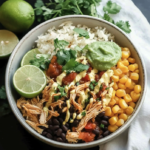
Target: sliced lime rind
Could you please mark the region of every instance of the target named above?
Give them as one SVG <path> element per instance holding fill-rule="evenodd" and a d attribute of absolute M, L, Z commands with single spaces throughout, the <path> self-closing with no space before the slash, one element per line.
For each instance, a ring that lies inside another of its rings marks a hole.
<path fill-rule="evenodd" d="M 37 47 L 36 49 L 33 49 L 27 52 L 22 59 L 21 64 L 21 66 L 27 65 L 31 65 L 30 62 L 30 61 L 34 59 L 37 54 L 42 54 L 38 51 Z"/>
<path fill-rule="evenodd" d="M 22 67 L 17 70 L 14 75 L 13 79 L 13 83 L 15 88 L 20 95 L 27 98 L 31 98 L 35 97 L 41 93 L 46 84 L 46 77 L 44 73 L 37 67 L 32 65 L 26 65 Z"/>

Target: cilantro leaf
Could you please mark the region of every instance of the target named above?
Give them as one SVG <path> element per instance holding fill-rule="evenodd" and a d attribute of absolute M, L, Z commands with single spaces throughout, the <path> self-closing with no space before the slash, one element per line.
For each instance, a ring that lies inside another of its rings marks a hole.
<path fill-rule="evenodd" d="M 111 87 L 107 87 L 106 90 L 107 90 Z"/>
<path fill-rule="evenodd" d="M 101 84 L 100 89 L 101 91 L 103 87 L 103 84 Z"/>
<path fill-rule="evenodd" d="M 106 12 L 108 12 L 110 14 L 116 14 L 120 12 L 121 8 L 120 6 L 115 3 L 112 3 L 112 1 L 108 1 L 106 5 L 106 6 L 103 7 L 103 11 Z"/>
<path fill-rule="evenodd" d="M 79 82 L 78 83 L 77 81 L 76 86 L 79 86 Z"/>
<path fill-rule="evenodd" d="M 124 32 L 129 33 L 131 32 L 130 25 L 128 21 L 124 22 L 122 21 L 120 21 L 116 23 L 117 26 L 124 31 Z"/>
<path fill-rule="evenodd" d="M 90 101 L 90 99 L 85 99 L 85 103 L 89 103 Z"/>
<path fill-rule="evenodd" d="M 35 4 L 33 5 L 37 8 L 41 8 L 39 7 L 44 6 L 44 4 L 42 0 L 37 0 Z"/>
<path fill-rule="evenodd" d="M 100 124 L 100 128 L 104 128 L 104 124 Z"/>
<path fill-rule="evenodd" d="M 84 116 L 86 115 L 86 111 L 82 111 L 81 115 Z"/>
<path fill-rule="evenodd" d="M 34 59 L 30 60 L 30 64 L 36 66 L 42 70 L 44 70 L 48 69 L 49 64 L 50 62 L 49 58 L 49 54 L 37 54 Z"/>
<path fill-rule="evenodd" d="M 59 98 L 60 100 L 60 95 L 56 96 L 54 96 L 54 100 L 57 101 Z"/>
<path fill-rule="evenodd" d="M 57 49 L 65 49 L 66 46 L 70 44 L 66 41 L 64 40 L 58 40 L 58 39 L 57 37 L 54 41 L 55 52 Z"/>
<path fill-rule="evenodd" d="M 61 92 L 61 97 L 65 97 L 67 94 L 65 92 L 65 88 L 64 87 L 60 87 L 60 84 L 58 87 L 60 94 Z"/>
<path fill-rule="evenodd" d="M 89 38 L 89 34 L 86 30 L 79 28 L 74 28 L 74 32 L 78 33 L 79 35 L 79 37 L 85 37 L 87 40 Z"/>
<path fill-rule="evenodd" d="M 10 113 L 11 111 L 11 110 L 8 103 L 6 102 L 2 102 L 4 103 L 0 104 L 0 117 L 4 116 Z"/>
<path fill-rule="evenodd" d="M 6 99 L 7 98 L 6 95 L 5 86 L 1 86 L 0 91 L 0 99 Z"/>
<path fill-rule="evenodd" d="M 63 66 L 62 70 L 64 71 L 67 70 L 65 71 L 70 71 L 81 72 L 85 70 L 88 70 L 89 66 L 87 65 L 82 64 L 78 62 L 73 59 L 71 59 Z"/>
<path fill-rule="evenodd" d="M 114 24 L 114 21 L 106 12 L 103 17 L 103 19 Z"/>

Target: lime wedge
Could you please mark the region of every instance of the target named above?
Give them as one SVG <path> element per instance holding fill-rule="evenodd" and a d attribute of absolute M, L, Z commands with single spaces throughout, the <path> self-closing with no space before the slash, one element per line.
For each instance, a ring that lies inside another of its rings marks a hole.
<path fill-rule="evenodd" d="M 13 33 L 7 30 L 0 30 L 0 58 L 5 58 L 9 56 L 14 49 L 16 45 L 17 45 L 19 41 L 16 35 Z"/>
<path fill-rule="evenodd" d="M 13 83 L 15 88 L 20 95 L 27 98 L 32 98 L 40 94 L 44 87 L 45 87 L 46 83 L 46 77 L 44 73 L 37 67 L 32 65 L 26 65 L 24 66 L 19 68 L 15 73 L 13 77 Z"/>
<path fill-rule="evenodd" d="M 33 60 L 37 54 L 41 54 L 40 53 L 38 50 L 39 49 L 33 49 L 29 51 L 24 55 L 24 56 L 21 62 L 21 66 L 28 65 L 30 65 L 30 60 Z"/>

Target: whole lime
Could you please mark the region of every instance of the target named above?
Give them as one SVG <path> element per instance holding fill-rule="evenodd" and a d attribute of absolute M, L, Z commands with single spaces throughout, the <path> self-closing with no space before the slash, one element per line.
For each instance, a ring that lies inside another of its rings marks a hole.
<path fill-rule="evenodd" d="M 34 11 L 31 5 L 25 1 L 19 0 L 11 0 L 4 2 L 0 8 L 0 22 L 3 26 L 9 30 L 17 33 L 21 33 L 26 31 L 30 28 L 33 23 L 35 18 Z"/>

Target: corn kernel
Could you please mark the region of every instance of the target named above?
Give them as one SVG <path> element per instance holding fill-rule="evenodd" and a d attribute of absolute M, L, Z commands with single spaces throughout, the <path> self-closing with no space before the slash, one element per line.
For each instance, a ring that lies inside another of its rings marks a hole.
<path fill-rule="evenodd" d="M 124 99 L 127 103 L 132 101 L 132 99 L 130 95 L 128 94 L 127 93 L 124 97 Z"/>
<path fill-rule="evenodd" d="M 127 73 L 129 71 L 127 66 L 125 66 L 122 62 L 118 62 L 117 65 L 118 69 L 119 67 L 123 73 Z"/>
<path fill-rule="evenodd" d="M 129 78 L 128 78 L 125 84 L 126 87 L 130 87 L 131 85 L 132 80 Z"/>
<path fill-rule="evenodd" d="M 130 93 L 130 94 L 133 102 L 137 102 L 140 96 L 140 93 L 138 93 L 138 94 L 133 91 Z"/>
<path fill-rule="evenodd" d="M 130 87 L 127 87 L 131 90 L 133 90 L 135 85 L 135 84 L 132 80 Z"/>
<path fill-rule="evenodd" d="M 136 63 L 133 65 L 135 66 L 135 70 L 138 69 L 138 64 Z"/>
<path fill-rule="evenodd" d="M 129 102 L 129 106 L 132 106 L 130 107 L 135 108 L 135 103 L 133 102 Z"/>
<path fill-rule="evenodd" d="M 118 87 L 121 89 L 124 89 L 125 91 L 126 87 L 124 84 L 120 83 L 118 83 Z"/>
<path fill-rule="evenodd" d="M 124 113 L 123 113 L 119 115 L 119 119 L 123 119 L 125 122 L 127 120 L 128 116 Z"/>
<path fill-rule="evenodd" d="M 135 69 L 135 65 L 131 64 L 133 65 L 129 65 L 128 68 L 130 71 L 134 71 Z"/>
<path fill-rule="evenodd" d="M 126 94 L 125 90 L 123 89 L 118 89 L 116 92 L 116 96 L 120 97 L 124 97 Z"/>
<path fill-rule="evenodd" d="M 131 115 L 134 109 L 130 106 L 129 107 L 125 109 L 125 111 L 127 115 Z"/>
<path fill-rule="evenodd" d="M 116 95 L 114 98 L 116 102 L 116 104 L 119 104 L 119 100 L 120 100 Z"/>
<path fill-rule="evenodd" d="M 117 105 L 115 105 L 112 109 L 112 111 L 115 115 L 120 109 L 121 108 Z"/>
<path fill-rule="evenodd" d="M 116 102 L 114 98 L 110 100 L 112 101 L 109 102 L 109 105 L 114 106 Z"/>
<path fill-rule="evenodd" d="M 109 125 L 108 128 L 109 131 L 112 132 L 116 131 L 118 128 L 118 126 L 114 125 Z"/>
<path fill-rule="evenodd" d="M 116 92 L 117 91 L 113 90 L 112 97 L 113 99 L 115 96 Z"/>
<path fill-rule="evenodd" d="M 127 87 L 126 90 L 125 90 L 127 94 L 130 94 L 132 90 L 128 89 Z"/>
<path fill-rule="evenodd" d="M 107 116 L 111 116 L 111 114 L 112 112 L 110 107 L 106 107 L 105 110 L 105 115 Z"/>
<path fill-rule="evenodd" d="M 128 61 L 131 63 L 135 63 L 135 59 L 130 57 L 129 56 Z"/>
<path fill-rule="evenodd" d="M 116 116 L 114 116 L 110 118 L 109 121 L 110 125 L 115 125 L 117 123 L 118 119 Z"/>
<path fill-rule="evenodd" d="M 139 78 L 139 74 L 137 73 L 131 73 L 130 76 L 131 79 L 134 80 L 138 80 Z"/>
<path fill-rule="evenodd" d="M 119 69 L 114 70 L 114 75 L 119 76 L 123 73 L 122 72 L 121 69 L 117 68 Z"/>
<path fill-rule="evenodd" d="M 122 63 L 126 66 L 130 65 L 129 64 L 129 61 L 126 59 L 125 59 L 121 61 L 123 62 Z"/>
<path fill-rule="evenodd" d="M 135 85 L 134 88 L 134 92 L 138 94 L 139 93 L 141 92 L 141 86 L 139 85 Z"/>
<path fill-rule="evenodd" d="M 118 88 L 118 87 L 117 83 L 114 83 L 113 88 L 115 90 L 119 89 Z"/>
<path fill-rule="evenodd" d="M 122 58 L 125 59 L 123 58 L 127 59 L 130 55 L 131 54 L 127 51 L 122 51 Z"/>
<path fill-rule="evenodd" d="M 137 69 L 133 72 L 138 73 L 139 73 L 139 69 Z"/>
<path fill-rule="evenodd" d="M 122 109 L 126 109 L 128 106 L 124 99 L 120 99 L 122 100 L 119 100 L 119 105 Z"/>
<path fill-rule="evenodd" d="M 120 110 L 116 113 L 120 114 L 124 113 L 124 109 L 120 108 Z"/>
<path fill-rule="evenodd" d="M 115 66 L 110 69 L 112 70 L 116 70 L 116 66 Z"/>
<path fill-rule="evenodd" d="M 118 81 L 123 84 L 127 82 L 128 78 L 125 74 L 123 77 L 122 76 L 120 80 Z"/>
<path fill-rule="evenodd" d="M 119 80 L 119 76 L 114 75 L 110 78 L 115 82 L 118 82 Z"/>
<path fill-rule="evenodd" d="M 116 124 L 119 128 L 121 126 L 124 124 L 124 120 L 123 119 L 119 119 Z"/>
<path fill-rule="evenodd" d="M 109 117 L 113 117 L 114 115 L 113 111 Z"/>

